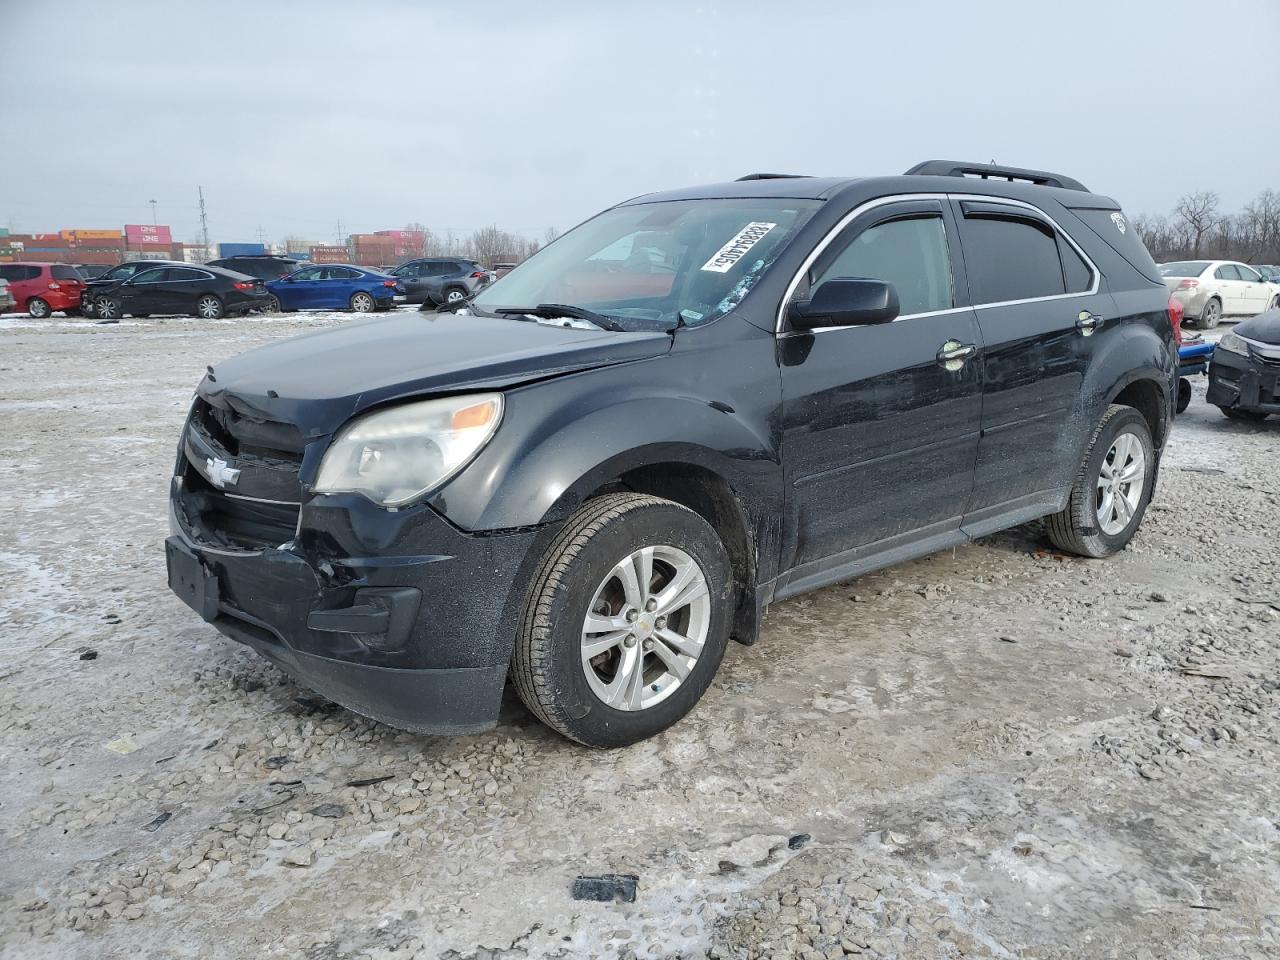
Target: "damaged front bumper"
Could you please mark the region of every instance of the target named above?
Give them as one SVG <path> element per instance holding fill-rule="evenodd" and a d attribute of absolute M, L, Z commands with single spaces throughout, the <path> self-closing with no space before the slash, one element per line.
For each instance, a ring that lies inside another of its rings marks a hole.
<path fill-rule="evenodd" d="M 1280 359 L 1270 360 L 1252 355 L 1246 356 L 1219 348 L 1215 348 L 1209 368 L 1208 402 L 1219 407 L 1280 415 Z"/>
<path fill-rule="evenodd" d="M 476 536 L 457 530 L 425 504 L 389 512 L 354 494 L 317 497 L 300 506 L 295 537 L 281 545 L 247 549 L 229 543 L 203 528 L 202 493 L 184 489 L 182 476 L 174 478 L 171 493 L 171 535 L 166 542 L 169 585 L 179 597 L 222 633 L 247 645 L 314 690 L 360 714 L 415 732 L 454 733 L 485 729 L 496 724 L 521 598 L 516 590 L 522 565 L 538 539 L 539 529 Z"/>

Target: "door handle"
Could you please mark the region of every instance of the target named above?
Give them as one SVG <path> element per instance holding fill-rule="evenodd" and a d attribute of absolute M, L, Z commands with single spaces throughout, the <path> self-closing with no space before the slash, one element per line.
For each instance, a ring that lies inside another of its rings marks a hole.
<path fill-rule="evenodd" d="M 936 356 L 938 362 L 944 365 L 947 370 L 954 371 L 961 369 L 965 362 L 976 354 L 977 350 L 976 346 L 972 344 L 963 344 L 955 340 L 948 340 L 939 350 Z"/>
<path fill-rule="evenodd" d="M 1102 326 L 1104 322 L 1102 317 L 1093 314 L 1088 311 L 1081 311 L 1078 316 L 1075 326 L 1082 336 L 1091 336 L 1096 330 Z"/>

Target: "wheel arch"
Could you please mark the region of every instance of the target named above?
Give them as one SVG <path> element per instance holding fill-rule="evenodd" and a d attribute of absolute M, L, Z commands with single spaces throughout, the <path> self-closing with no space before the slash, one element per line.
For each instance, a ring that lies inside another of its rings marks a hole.
<path fill-rule="evenodd" d="M 1167 436 L 1170 423 L 1169 413 L 1171 401 L 1176 401 L 1176 394 L 1171 398 L 1166 386 L 1153 377 L 1139 373 L 1116 389 L 1107 403 L 1132 407 L 1142 414 L 1150 429 L 1153 442 L 1157 450 L 1162 449 Z"/>

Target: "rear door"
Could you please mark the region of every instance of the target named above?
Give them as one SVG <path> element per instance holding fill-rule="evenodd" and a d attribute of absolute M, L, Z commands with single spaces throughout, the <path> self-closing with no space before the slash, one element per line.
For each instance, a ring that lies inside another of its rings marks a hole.
<path fill-rule="evenodd" d="M 1065 428 L 1080 406 L 1084 378 L 1097 338 L 1113 318 L 1111 296 L 1101 291 L 1101 275 L 1080 248 L 1043 212 L 1015 201 L 984 197 L 951 199 L 959 228 L 970 292 L 984 344 L 982 422 L 972 496 L 965 518 L 965 531 L 977 536 L 1007 524 L 1009 511 L 1024 510 L 1031 516 L 1055 499 L 1075 475 L 1076 432 Z"/>
<path fill-rule="evenodd" d="M 779 347 L 784 402 L 783 445 L 791 514 L 797 518 L 793 566 L 837 564 L 889 550 L 896 544 L 955 534 L 971 492 L 980 414 L 980 342 L 976 319 L 956 293 L 957 251 L 949 241 L 951 217 L 940 199 L 894 201 L 876 206 L 854 219 L 806 268 L 792 299 L 806 299 L 825 279 L 870 277 L 894 284 L 902 307 L 897 320 L 880 325 L 780 332 Z M 963 358 L 945 360 L 942 351 L 959 348 Z"/>
<path fill-rule="evenodd" d="M 169 268 L 166 272 L 166 276 L 161 295 L 163 306 L 161 311 L 194 315 L 196 311 L 196 301 L 199 294 L 213 286 L 212 275 L 205 271 L 192 268 Z"/>
<path fill-rule="evenodd" d="M 325 268 L 324 278 L 321 282 L 323 306 L 332 309 L 344 309 L 348 307 L 352 295 L 356 290 L 358 281 L 363 280 L 363 274 L 349 267 L 341 266 L 330 266 Z"/>
<path fill-rule="evenodd" d="M 1269 305 L 1272 295 L 1270 286 L 1264 282 L 1260 273 L 1247 265 L 1236 264 L 1236 268 L 1241 280 L 1241 287 L 1245 308 L 1243 312 L 1250 316 L 1263 312 Z"/>

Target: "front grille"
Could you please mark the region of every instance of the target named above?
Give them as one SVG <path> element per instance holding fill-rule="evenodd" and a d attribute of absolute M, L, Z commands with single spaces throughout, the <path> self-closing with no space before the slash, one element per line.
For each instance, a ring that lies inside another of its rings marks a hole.
<path fill-rule="evenodd" d="M 305 442 L 294 425 L 250 417 L 231 406 L 215 407 L 203 398 L 196 398 L 183 446 L 186 463 L 183 479 L 182 506 L 195 534 L 206 540 L 230 546 L 253 549 L 278 546 L 294 538 L 297 527 L 301 495 L 299 474 Z"/>

